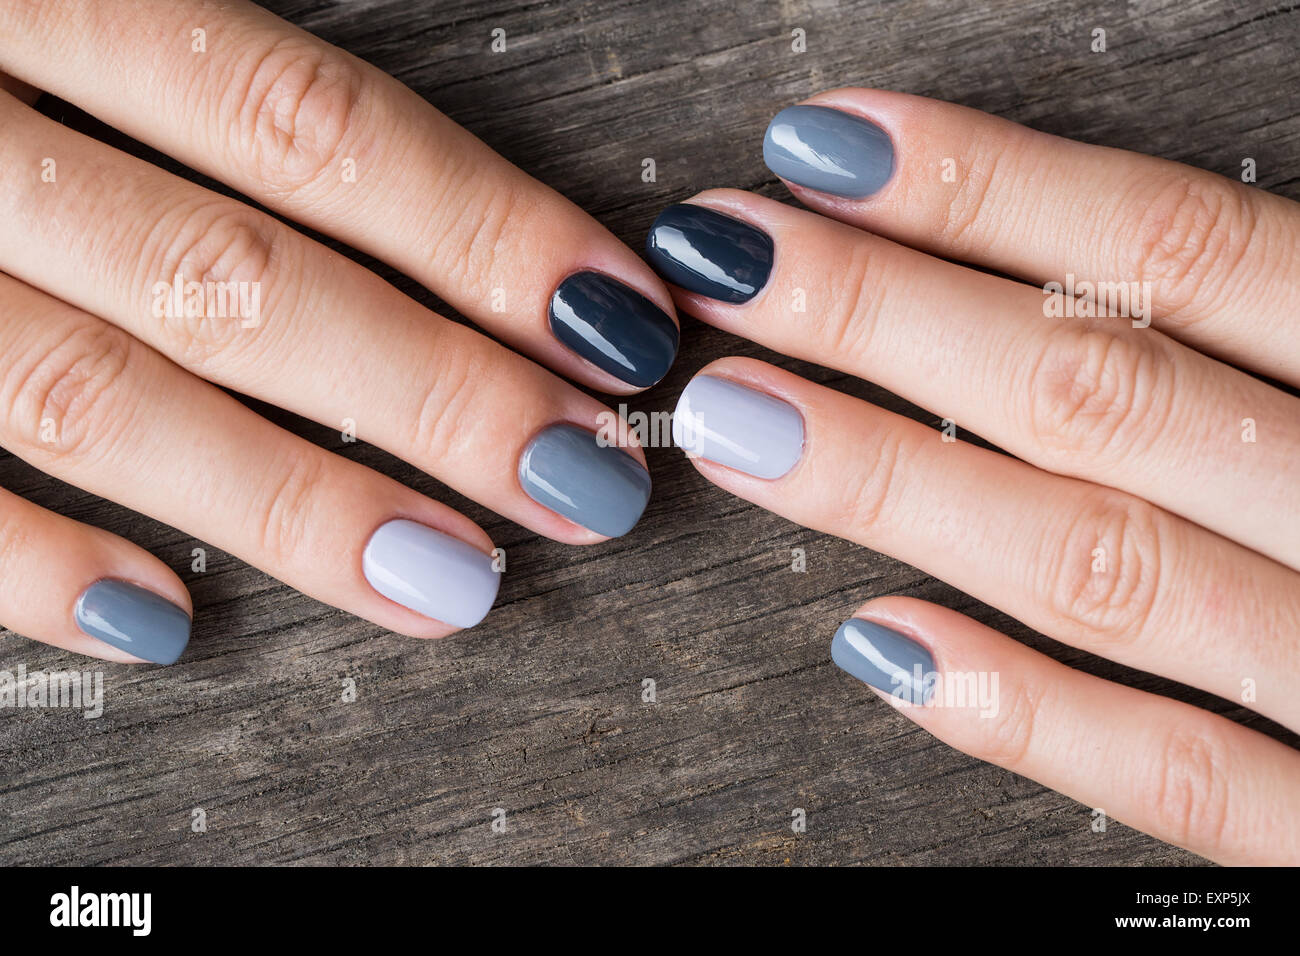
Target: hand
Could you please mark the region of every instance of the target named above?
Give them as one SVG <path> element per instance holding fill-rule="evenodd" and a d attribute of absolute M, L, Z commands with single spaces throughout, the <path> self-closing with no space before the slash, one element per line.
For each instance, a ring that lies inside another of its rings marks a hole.
<path fill-rule="evenodd" d="M 487 533 L 454 510 L 272 425 L 216 386 L 254 396 L 384 448 L 506 517 L 559 541 L 583 545 L 627 532 L 641 515 L 651 487 L 642 452 L 596 444 L 607 408 L 527 359 L 414 303 L 368 270 L 250 206 L 188 182 L 59 125 L 24 104 L 45 89 L 302 225 L 336 238 L 407 273 L 492 334 L 565 375 L 604 391 L 628 394 L 658 381 L 674 358 L 679 333 L 668 294 L 644 263 L 582 211 L 516 169 L 392 78 L 249 4 L 144 0 L 130 4 L 21 1 L 0 6 L 0 68 L 11 76 L 0 98 L 0 405 L 0 444 L 43 471 L 185 530 L 256 565 L 307 594 L 406 635 L 438 637 L 479 622 L 494 601 L 499 579 Z M 174 662 L 189 640 L 191 601 L 176 573 L 136 546 L 0 491 L 0 621 L 49 644 L 112 660 Z"/>
<path fill-rule="evenodd" d="M 1300 206 L 1264 191 L 1167 161 L 1058 139 L 967 109 L 900 94 L 846 88 L 779 113 L 766 133 L 765 160 L 815 214 L 735 190 L 708 191 L 658 217 L 648 240 L 652 262 L 672 284 L 678 307 L 772 349 L 871 380 L 1011 453 L 1000 454 L 832 391 L 762 362 L 731 357 L 711 364 L 690 382 L 676 408 L 675 436 L 710 482 L 795 521 L 890 553 L 1063 642 L 1236 701 L 1292 730 L 1300 730 L 1300 400 L 1233 365 L 1292 386 L 1299 384 Z M 1025 775 L 1164 840 L 1226 863 L 1300 863 L 1300 754 L 1270 737 L 1201 709 L 1073 670 L 951 610 L 899 596 L 862 605 L 833 638 L 832 658 L 923 727 L 961 750 Z M 963 260 L 1023 282 L 950 263 Z"/>

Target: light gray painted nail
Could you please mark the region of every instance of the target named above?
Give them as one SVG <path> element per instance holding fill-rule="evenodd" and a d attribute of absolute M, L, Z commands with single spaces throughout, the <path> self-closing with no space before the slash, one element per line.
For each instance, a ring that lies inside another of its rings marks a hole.
<path fill-rule="evenodd" d="M 852 114 L 820 106 L 800 105 L 786 108 L 773 118 L 765 134 L 763 147 L 764 163 L 777 175 L 804 187 L 847 198 L 862 198 L 877 192 L 891 177 L 894 167 L 894 150 L 888 134 L 874 123 Z"/>
<path fill-rule="evenodd" d="M 934 693 L 934 660 L 928 649 L 909 637 L 875 622 L 852 617 L 839 628 L 832 642 L 832 659 L 837 666 L 861 681 L 911 703 L 926 703 Z"/>
<path fill-rule="evenodd" d="M 535 437 L 521 456 L 518 469 L 519 482 L 529 497 L 546 507 L 599 534 L 616 537 L 626 534 L 637 523 L 649 499 L 651 488 L 650 474 L 634 458 L 613 445 L 599 445 L 595 434 L 572 424 L 550 426 Z"/>
<path fill-rule="evenodd" d="M 363 552 L 363 573 L 373 588 L 382 595 L 416 612 L 458 628 L 474 627 L 487 615 L 497 595 L 501 575 L 493 567 L 492 557 L 460 539 L 408 519 L 394 519 L 379 527 L 372 535 Z"/>
<path fill-rule="evenodd" d="M 679 399 L 673 417 L 673 441 L 685 451 L 760 478 L 775 479 L 787 474 L 801 457 L 804 439 L 803 420 L 798 410 L 791 405 L 770 395 L 714 376 L 699 375 L 690 382 Z"/>
<path fill-rule="evenodd" d="M 192 622 L 187 612 L 154 592 L 129 582 L 115 579 L 102 579 L 92 584 L 78 597 L 74 609 L 75 622 L 84 633 L 142 659 L 164 665 L 172 664 L 180 657 L 188 643 Z"/>

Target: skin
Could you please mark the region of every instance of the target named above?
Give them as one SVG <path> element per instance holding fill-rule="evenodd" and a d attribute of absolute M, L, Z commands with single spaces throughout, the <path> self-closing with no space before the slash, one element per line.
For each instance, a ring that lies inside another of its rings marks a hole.
<path fill-rule="evenodd" d="M 776 243 L 772 276 L 754 300 L 734 306 L 674 288 L 678 308 L 774 350 L 872 380 L 1010 453 L 979 448 L 756 360 L 725 358 L 700 371 L 767 392 L 795 406 L 805 419 L 805 449 L 796 467 L 777 480 L 763 480 L 696 458 L 696 468 L 720 487 L 793 520 L 901 558 L 1065 643 L 1238 701 L 1290 729 L 1300 730 L 1300 521 L 1295 482 L 1300 452 L 1300 400 L 1249 372 L 1300 387 L 1300 323 L 1295 323 L 1300 206 L 1253 187 L 1163 160 L 1063 140 L 955 105 L 884 91 L 843 88 L 808 101 L 868 118 L 889 133 L 896 153 L 895 174 L 877 194 L 853 201 L 786 184 L 811 213 L 734 189 L 704 192 L 691 200 L 762 228 Z M 1075 671 L 955 612 L 904 597 L 885 597 L 855 611 L 928 647 L 938 673 L 998 674 L 997 714 L 938 702 L 919 707 L 879 692 L 909 718 L 965 752 L 1027 776 L 1173 844 L 1227 864 L 1300 864 L 1300 754 L 1275 740 L 1203 710 Z M 1150 328 L 1135 328 L 1129 318 L 1046 318 L 1043 285 L 1071 273 L 1081 279 L 1150 282 L 1154 308 Z M 940 176 L 946 158 L 957 161 L 955 182 Z M 795 289 L 805 290 L 806 310 L 791 309 Z M 1255 420 L 1256 441 L 1241 440 L 1247 418 Z"/>
<path fill-rule="evenodd" d="M 396 80 L 249 3 L 147 0 L 125 6 L 84 0 L 55 4 L 23 1 L 0 6 L 0 169 L 0 198 L 0 444 L 51 475 L 160 519 L 259 567 L 305 593 L 400 633 L 431 639 L 455 630 L 379 596 L 362 575 L 362 551 L 373 530 L 394 517 L 414 520 L 492 552 L 488 534 L 460 513 L 270 424 L 216 386 L 225 386 L 338 429 L 352 419 L 358 437 L 415 464 L 459 492 L 538 533 L 574 545 L 605 540 L 529 499 L 515 476 L 520 453 L 537 432 L 566 421 L 596 432 L 610 409 L 519 353 L 593 388 L 624 395 L 633 389 L 560 346 L 547 327 L 547 302 L 557 285 L 576 270 L 598 270 L 631 286 L 673 315 L 672 299 L 648 267 L 587 214 L 503 160 Z M 79 632 L 71 611 L 79 593 L 103 576 L 136 582 L 189 611 L 190 597 L 172 570 L 127 541 L 0 493 L 0 622 L 37 640 L 108 660 L 136 660 Z M 370 272 L 278 220 L 70 130 L 29 108 L 39 90 L 50 91 L 288 218 L 398 267 L 518 353 L 420 306 Z M 155 317 L 152 287 L 180 272 L 188 280 L 261 283 L 260 322 Z M 206 31 L 207 51 L 192 52 L 192 31 Z M 40 178 L 46 158 L 57 164 L 53 183 Z M 625 451 L 645 464 L 634 439 Z"/>

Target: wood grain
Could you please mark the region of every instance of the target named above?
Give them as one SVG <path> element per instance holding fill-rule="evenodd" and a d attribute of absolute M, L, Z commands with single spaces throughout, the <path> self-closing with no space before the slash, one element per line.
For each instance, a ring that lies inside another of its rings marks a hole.
<path fill-rule="evenodd" d="M 707 485 L 675 450 L 650 452 L 656 490 L 644 520 L 627 538 L 584 550 L 539 539 L 374 449 L 259 404 L 277 422 L 467 511 L 508 551 L 509 568 L 496 609 L 481 628 L 438 643 L 402 639 L 307 598 L 210 547 L 206 573 L 189 572 L 192 538 L 42 476 L 7 454 L 0 461 L 0 484 L 53 509 L 132 538 L 177 569 L 192 590 L 197 614 L 190 652 L 169 670 L 105 665 L 106 713 L 97 721 L 66 711 L 0 711 L 0 863 L 612 863 L 1135 864 L 1204 862 L 1117 824 L 1093 834 L 1088 807 L 949 749 L 894 713 L 830 664 L 829 640 L 840 619 L 869 596 L 901 592 L 945 603 L 1083 668 L 1253 720 L 1225 703 L 1059 646 L 905 564 L 792 525 Z M 1294 6 L 1256 2 L 840 2 L 462 2 L 274 0 L 275 11 L 396 75 L 531 174 L 560 190 L 637 248 L 657 210 L 706 186 L 735 185 L 791 201 L 760 161 L 761 132 L 776 109 L 825 87 L 854 84 L 887 87 L 956 101 L 1059 134 L 1157 154 L 1234 175 L 1245 155 L 1257 158 L 1260 186 L 1300 199 L 1300 14 Z M 722 354 L 759 355 L 814 379 L 933 423 L 935 418 L 872 386 L 771 354 L 686 318 L 677 368 L 631 407 L 667 411 L 694 370 Z M 0 666 L 53 670 L 86 662 L 9 633 L 0 640 Z M 63 103 L 44 101 L 51 115 L 165 166 L 178 167 Z M 442 309 L 428 293 L 382 266 L 378 271 L 413 296 Z M 1092 28 L 1107 30 L 1108 53 L 1089 52 Z M 807 30 L 807 53 L 791 52 L 792 29 Z M 507 53 L 489 52 L 491 30 L 507 34 Z M 640 181 L 644 157 L 657 160 L 657 182 Z M 807 811 L 807 833 L 791 832 L 793 809 Z M 790 570 L 794 548 L 806 549 L 807 573 Z M 207 833 L 191 832 L 194 809 L 206 811 Z M 655 680 L 657 703 L 642 702 L 643 680 Z M 343 703 L 344 680 L 355 680 L 359 699 Z M 496 807 L 506 811 L 504 834 L 490 827 Z"/>

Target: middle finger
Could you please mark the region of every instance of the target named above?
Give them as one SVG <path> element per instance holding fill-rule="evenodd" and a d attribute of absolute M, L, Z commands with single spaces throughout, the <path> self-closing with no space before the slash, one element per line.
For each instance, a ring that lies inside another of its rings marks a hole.
<path fill-rule="evenodd" d="M 0 168 L 33 171 L 32 176 L 0 176 L 0 215 L 11 225 L 0 232 L 0 269 L 118 325 L 200 376 L 342 430 L 398 455 L 508 518 L 559 541 L 583 544 L 623 534 L 636 523 L 649 497 L 650 481 L 634 439 L 626 451 L 597 444 L 595 434 L 614 413 L 533 363 L 474 331 L 429 312 L 364 268 L 248 206 L 203 189 L 55 123 L 0 93 Z M 56 160 L 54 182 L 39 182 L 45 157 Z M 210 295 L 214 283 L 228 287 L 224 300 Z M 572 425 L 588 439 L 574 440 Z"/>

